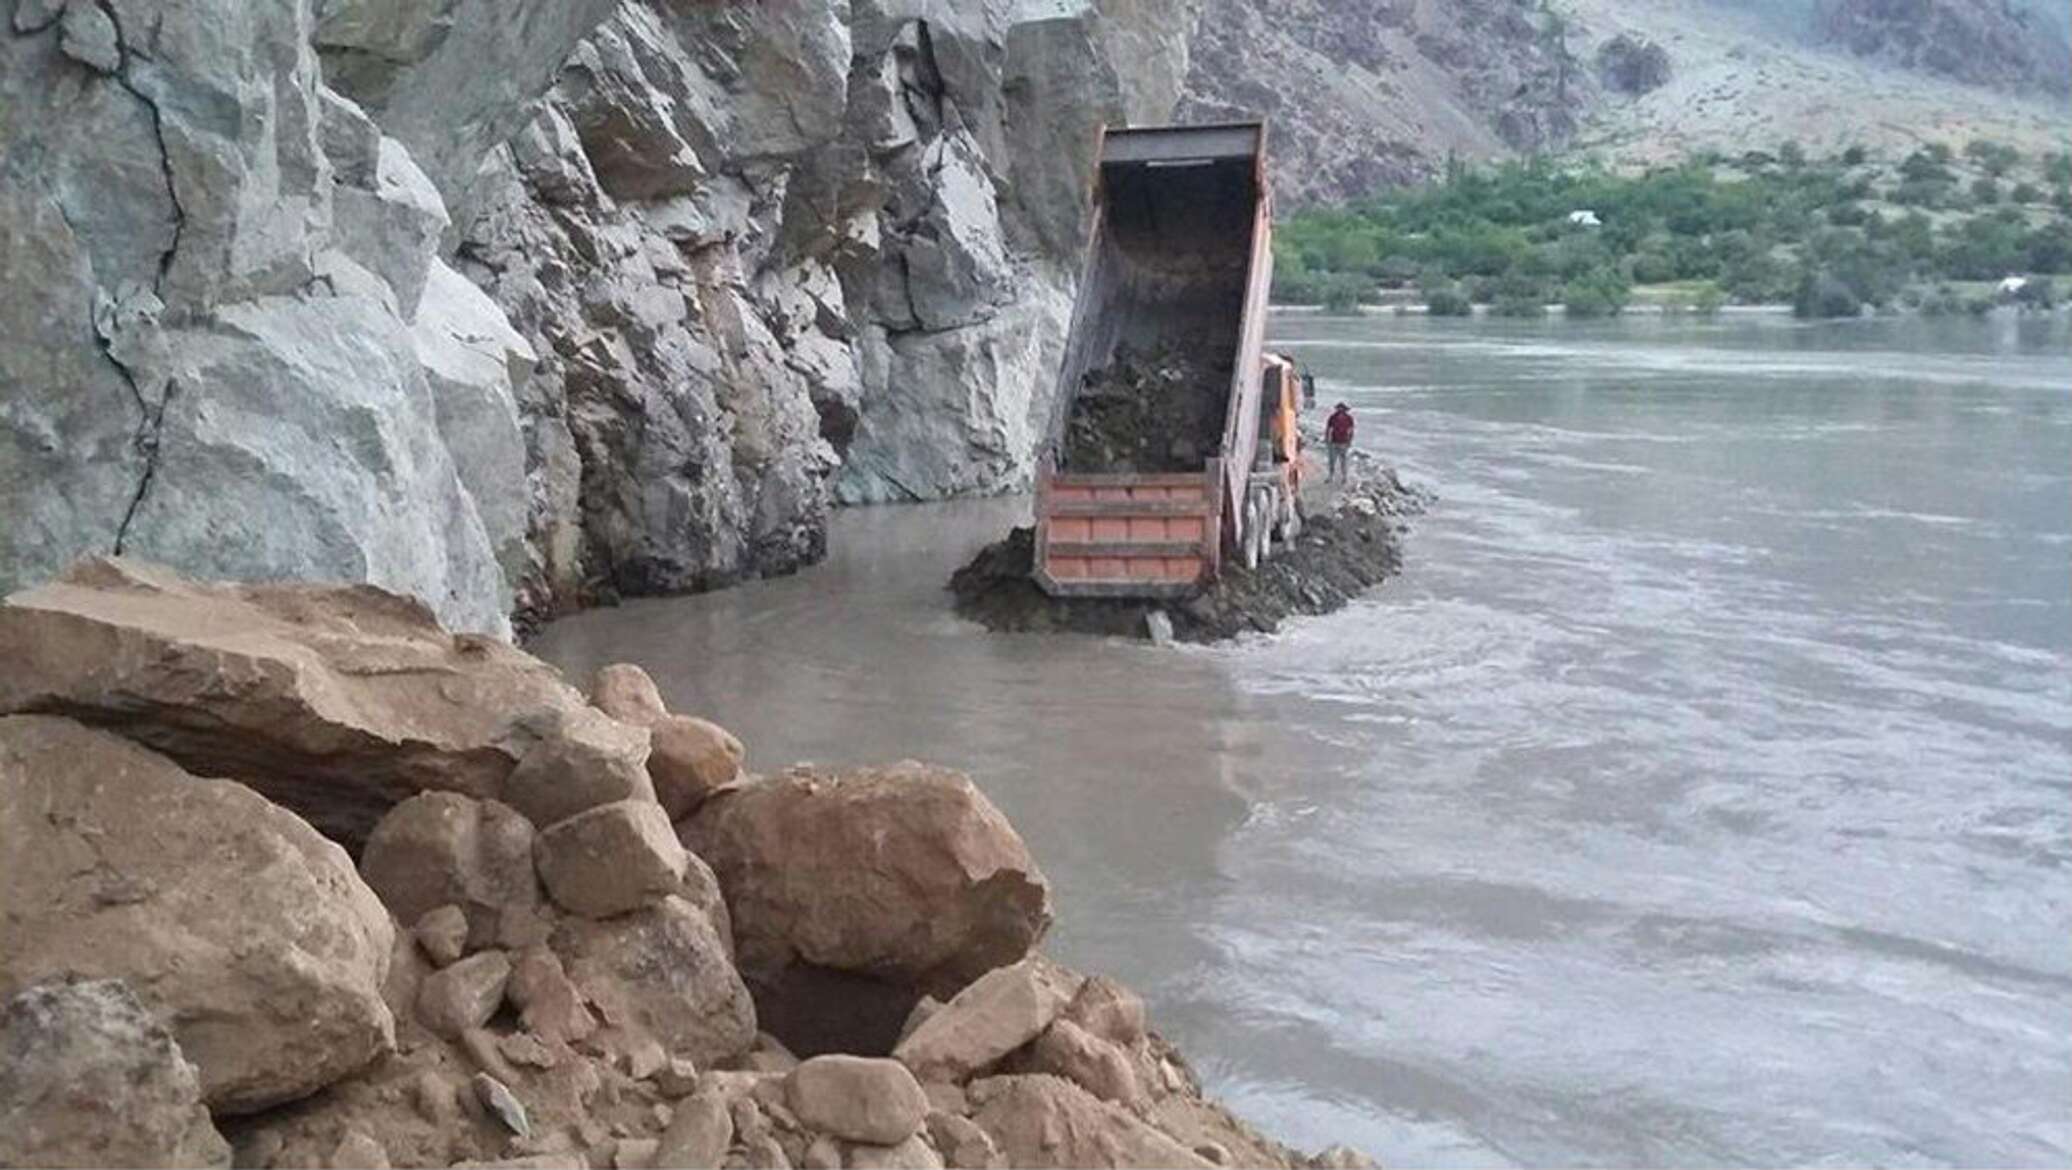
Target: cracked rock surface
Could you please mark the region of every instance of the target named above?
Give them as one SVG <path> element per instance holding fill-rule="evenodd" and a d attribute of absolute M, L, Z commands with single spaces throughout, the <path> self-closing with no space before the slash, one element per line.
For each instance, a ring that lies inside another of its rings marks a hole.
<path fill-rule="evenodd" d="M 1114 0 L 1041 10 L 887 0 L 678 5 L 632 0 L 440 0 L 401 7 L 376 0 L 12 0 L 0 29 L 0 224 L 9 288 L 0 317 L 0 590 L 40 582 L 80 555 L 126 552 L 212 576 L 363 581 L 417 595 L 450 627 L 499 634 L 528 619 L 619 595 L 697 590 L 797 568 L 821 556 L 831 504 L 1007 490 L 1026 482 L 1069 305 L 1095 127 L 1176 92 L 1176 77 L 1118 79 L 1135 6 Z"/>

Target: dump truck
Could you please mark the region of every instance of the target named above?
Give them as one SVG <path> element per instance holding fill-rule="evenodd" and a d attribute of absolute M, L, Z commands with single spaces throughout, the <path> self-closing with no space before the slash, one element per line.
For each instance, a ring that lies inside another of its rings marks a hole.
<path fill-rule="evenodd" d="M 1036 460 L 1035 578 L 1046 594 L 1062 597 L 1179 598 L 1215 580 L 1229 558 L 1254 567 L 1300 530 L 1303 459 L 1297 416 L 1315 391 L 1294 361 L 1263 350 L 1273 253 L 1264 123 L 1105 130 L 1100 143 L 1091 229 L 1048 430 Z"/>

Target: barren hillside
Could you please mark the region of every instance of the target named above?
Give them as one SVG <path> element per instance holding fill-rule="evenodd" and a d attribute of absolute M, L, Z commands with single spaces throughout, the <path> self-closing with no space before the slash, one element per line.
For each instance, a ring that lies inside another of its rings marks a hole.
<path fill-rule="evenodd" d="M 1738 151 L 1796 139 L 1813 148 L 1857 142 L 1876 149 L 1985 135 L 2030 150 L 2062 148 L 2072 117 L 2072 54 L 2064 15 L 2036 0 L 1318 0 L 1194 0 L 1181 118 L 1195 120 L 1264 114 L 1275 122 L 1281 196 L 1294 204 L 1344 198 L 1438 173 L 1451 153 L 1470 160 L 1583 147 L 1614 162 L 1641 164 L 1705 148 Z M 1661 47 L 1666 64 L 1639 94 L 1601 80 L 1600 53 L 1622 35 L 1629 45 Z M 1962 41 L 1962 61 L 1921 47 L 1936 39 Z"/>

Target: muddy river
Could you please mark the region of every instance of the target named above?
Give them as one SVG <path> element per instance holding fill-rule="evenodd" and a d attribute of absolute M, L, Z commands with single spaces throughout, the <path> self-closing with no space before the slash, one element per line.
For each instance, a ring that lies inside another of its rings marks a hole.
<path fill-rule="evenodd" d="M 676 707 L 714 716 L 743 736 L 757 766 L 924 757 L 970 770 L 1027 837 L 1058 890 L 1057 956 L 1125 978 L 1231 1105 L 1292 1143 L 1352 1142 L 1394 1165 L 2062 1164 L 2072 1159 L 2072 327 L 2065 319 L 1802 324 L 1734 315 L 1716 322 L 1635 318 L 1598 325 L 1282 318 L 1273 332 L 1358 412 L 1360 440 L 1443 497 L 1410 537 L 1407 572 L 1353 608 L 1247 645 L 1179 651 L 1103 640 L 985 635 L 951 617 L 941 585 L 950 568 L 1027 511 L 1019 500 L 843 513 L 829 562 L 798 577 L 698 598 L 640 602 L 555 623 L 534 648 L 579 676 L 614 659 L 646 664 Z"/>

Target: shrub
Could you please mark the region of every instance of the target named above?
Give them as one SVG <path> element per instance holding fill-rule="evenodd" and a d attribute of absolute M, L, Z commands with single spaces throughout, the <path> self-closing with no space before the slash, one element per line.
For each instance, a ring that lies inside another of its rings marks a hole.
<path fill-rule="evenodd" d="M 1859 227 L 1864 225 L 1876 214 L 1853 202 L 1848 202 L 1835 205 L 1827 210 L 1827 219 L 1831 225 L 1839 227 Z"/>
<path fill-rule="evenodd" d="M 2024 205 L 2031 205 L 2042 202 L 2044 195 L 2042 189 L 2032 182 L 2024 181 L 2015 185 L 2010 193 L 2011 202 Z"/>
<path fill-rule="evenodd" d="M 1323 281 L 1322 304 L 1325 311 L 1335 315 L 1358 315 L 1361 303 L 1372 289 L 1366 280 L 1346 274 L 1336 274 Z"/>
<path fill-rule="evenodd" d="M 1900 167 L 1900 176 L 1908 182 L 1931 182 L 1944 183 L 1953 181 L 1954 177 L 1948 168 L 1949 154 L 1946 148 L 1934 146 L 1916 151 L 1903 160 Z"/>
<path fill-rule="evenodd" d="M 1988 206 L 2000 203 L 2001 191 L 1997 182 L 1990 178 L 1981 177 L 1972 184 L 1971 193 L 1975 205 Z"/>
<path fill-rule="evenodd" d="M 1636 254 L 1631 261 L 1631 275 L 1634 282 L 1642 284 L 1659 284 L 1677 280 L 1681 274 L 1677 263 L 1670 255 L 1655 251 L 1645 251 Z"/>
<path fill-rule="evenodd" d="M 2019 151 L 2009 145 L 1982 139 L 1974 139 L 1965 147 L 1965 154 L 1995 178 L 2003 176 L 2019 163 L 2021 156 Z"/>
<path fill-rule="evenodd" d="M 2025 310 L 2036 311 L 2050 311 L 2056 307 L 2058 300 L 2055 283 L 2050 277 L 2032 277 L 2013 295 L 2014 302 Z"/>
<path fill-rule="evenodd" d="M 1868 155 L 1866 148 L 1859 144 L 1852 144 L 1841 153 L 1840 160 L 1844 166 L 1852 167 L 1861 166 L 1867 161 Z"/>
<path fill-rule="evenodd" d="M 1829 273 L 1809 271 L 1802 277 L 1793 301 L 1794 312 L 1797 317 L 1812 319 L 1833 319 L 1861 316 L 1863 309 L 1862 299 L 1845 283 Z"/>
<path fill-rule="evenodd" d="M 1511 318 L 1535 318 L 1544 316 L 1548 293 L 1542 282 L 1522 271 L 1514 270 L 1496 280 L 1491 310 L 1493 315 Z"/>
<path fill-rule="evenodd" d="M 1710 318 L 1718 315 L 1725 301 L 1725 295 L 1716 284 L 1707 283 L 1697 291 L 1691 305 L 1692 311 L 1702 317 Z"/>
<path fill-rule="evenodd" d="M 1947 181 L 1907 179 L 1891 195 L 1892 202 L 1909 207 L 1940 208 L 1946 203 L 1951 184 Z"/>
<path fill-rule="evenodd" d="M 1951 286 L 1943 284 L 1919 298 L 1919 309 L 1926 316 L 1937 317 L 1953 315 L 1965 310 L 1965 301 Z"/>
<path fill-rule="evenodd" d="M 1571 280 L 1563 291 L 1563 301 L 1569 316 L 1581 318 L 1598 318 L 1616 315 L 1624 310 L 1630 295 L 1630 287 L 1619 273 L 1609 268 L 1598 268 Z"/>
<path fill-rule="evenodd" d="M 1436 317 L 1468 317 L 1473 315 L 1473 308 L 1468 298 L 1455 288 L 1448 287 L 1428 292 L 1426 297 L 1429 314 Z"/>

